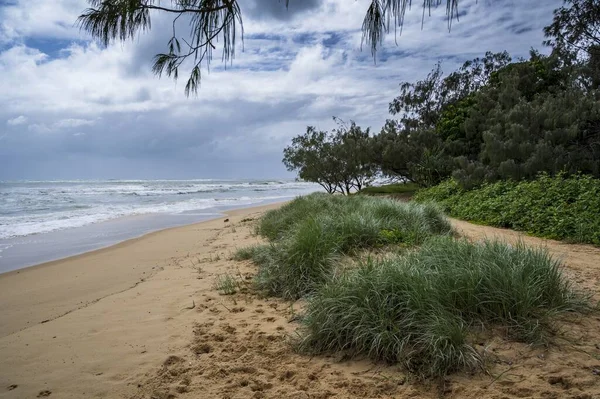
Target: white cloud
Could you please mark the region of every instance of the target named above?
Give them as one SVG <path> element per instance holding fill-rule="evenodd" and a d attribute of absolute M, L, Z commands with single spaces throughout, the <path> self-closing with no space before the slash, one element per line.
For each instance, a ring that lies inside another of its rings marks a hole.
<path fill-rule="evenodd" d="M 94 120 L 78 119 L 68 118 L 70 119 L 63 119 L 59 121 L 54 124 L 54 127 L 59 129 L 68 128 L 72 128 L 84 126 L 90 126 L 96 123 L 95 122 Z"/>
<path fill-rule="evenodd" d="M 49 133 L 53 131 L 54 130 L 46 125 L 47 124 L 41 123 L 42 124 L 35 123 L 37 124 L 32 124 L 28 125 L 28 130 L 31 132 L 39 134 Z"/>
<path fill-rule="evenodd" d="M 28 121 L 27 117 L 21 115 L 12 119 L 7 120 L 7 125 L 12 126 L 16 126 L 21 125 L 27 122 Z"/>
<path fill-rule="evenodd" d="M 5 42 L 18 41 L 26 37 L 64 39 L 79 39 L 81 35 L 75 25 L 76 19 L 86 6 L 86 1 L 78 0 L 35 0 L 35 4 L 27 0 L 16 0 L 11 4 L 0 6 L 0 43 Z"/>

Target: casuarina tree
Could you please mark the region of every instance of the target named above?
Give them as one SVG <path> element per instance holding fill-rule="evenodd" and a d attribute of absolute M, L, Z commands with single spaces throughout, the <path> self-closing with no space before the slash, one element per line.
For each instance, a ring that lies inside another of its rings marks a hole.
<path fill-rule="evenodd" d="M 197 91 L 200 85 L 202 64 L 208 68 L 213 58 L 213 51 L 220 47 L 222 51 L 222 60 L 227 63 L 235 57 L 235 44 L 238 39 L 243 39 L 243 29 L 242 8 L 238 0 L 87 0 L 90 6 L 80 15 L 78 22 L 81 28 L 106 45 L 114 41 L 125 41 L 134 38 L 136 34 L 151 29 L 151 18 L 158 14 L 167 14 L 173 16 L 172 33 L 165 52 L 156 55 L 154 59 L 153 71 L 159 76 L 163 74 L 178 79 L 181 68 L 189 68 L 190 72 L 185 88 L 186 96 Z M 405 15 L 413 0 L 369 0 L 367 10 L 362 24 L 363 44 L 371 49 L 374 57 L 386 34 L 397 27 L 402 27 Z M 448 24 L 458 17 L 458 0 L 423 0 L 423 10 L 445 4 Z M 285 0 L 285 6 L 304 0 Z M 186 34 L 181 35 L 182 28 L 186 28 Z"/>

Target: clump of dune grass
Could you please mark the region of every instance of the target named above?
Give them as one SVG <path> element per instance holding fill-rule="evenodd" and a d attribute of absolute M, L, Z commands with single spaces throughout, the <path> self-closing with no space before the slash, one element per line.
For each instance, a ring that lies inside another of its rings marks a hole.
<path fill-rule="evenodd" d="M 215 280 L 214 285 L 215 289 L 222 295 L 232 295 L 236 293 L 240 289 L 241 283 L 234 276 L 227 274 L 222 275 L 218 275 Z"/>
<path fill-rule="evenodd" d="M 482 368 L 482 357 L 470 343 L 468 338 L 475 328 L 501 328 L 513 339 L 534 344 L 545 344 L 553 331 L 553 316 L 561 312 L 588 310 L 587 299 L 573 289 L 563 275 L 561 263 L 542 249 L 491 241 L 476 243 L 444 237 L 430 238 L 418 249 L 397 257 L 366 261 L 358 268 L 336 276 L 322 284 L 308 302 L 299 347 L 303 353 L 345 352 L 351 355 L 366 355 L 374 359 L 401 363 L 421 376 L 442 376 L 456 370 Z"/>
<path fill-rule="evenodd" d="M 243 247 L 238 249 L 233 253 L 232 258 L 233 260 L 238 261 L 251 260 L 253 257 L 257 247 L 253 246 L 249 246 L 247 247 Z"/>
<path fill-rule="evenodd" d="M 271 241 L 273 241 L 281 238 L 299 222 L 310 216 L 315 216 L 318 214 L 325 214 L 333 210 L 345 206 L 342 204 L 347 203 L 348 198 L 340 196 L 335 196 L 323 194 L 311 194 L 313 195 L 301 196 L 277 209 L 272 210 L 264 214 L 260 219 L 256 227 L 256 232 Z"/>
<path fill-rule="evenodd" d="M 359 251 L 393 244 L 416 245 L 432 235 L 450 234 L 452 230 L 442 213 L 431 205 L 407 204 L 388 199 L 362 196 L 349 197 L 315 194 L 304 197 L 300 197 L 278 209 L 269 212 L 259 221 L 257 231 L 270 241 L 270 245 L 251 250 L 245 249 L 236 255 L 241 258 L 251 258 L 259 267 L 256 283 L 258 287 L 270 294 L 290 299 L 296 299 L 313 292 L 330 278 L 340 256 L 353 255 Z"/>

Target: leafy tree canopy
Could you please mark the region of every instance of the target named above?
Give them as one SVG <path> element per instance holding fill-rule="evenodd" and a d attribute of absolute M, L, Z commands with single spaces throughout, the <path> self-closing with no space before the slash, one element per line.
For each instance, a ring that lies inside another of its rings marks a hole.
<path fill-rule="evenodd" d="M 446 178 L 452 171 L 452 161 L 444 154 L 444 143 L 433 129 L 419 129 L 411 131 L 402 128 L 396 121 L 388 120 L 379 134 L 373 137 L 371 142 L 373 147 L 374 161 L 380 168 L 382 174 L 392 178 L 396 177 L 405 180 L 409 180 L 422 186 L 427 187 L 437 184 Z"/>
<path fill-rule="evenodd" d="M 425 79 L 415 83 L 405 82 L 400 83 L 400 94 L 389 104 L 389 112 L 394 115 L 400 115 L 400 122 L 406 129 L 423 128 L 433 128 L 437 123 L 443 111 L 449 106 L 465 98 L 485 85 L 493 74 L 511 62 L 511 58 L 507 52 L 495 53 L 487 52 L 484 57 L 465 62 L 460 69 L 443 78 L 441 63 L 438 63 Z"/>
<path fill-rule="evenodd" d="M 574 53 L 581 56 L 589 56 L 593 53 L 600 51 L 600 3 L 596 0 L 564 0 L 564 6 L 554 11 L 554 15 L 553 22 L 544 29 L 547 40 L 545 44 L 551 46 L 555 49 L 564 53 Z"/>
<path fill-rule="evenodd" d="M 374 141 L 380 152 L 376 160 L 384 174 L 402 176 L 427 187 L 451 175 L 465 188 L 499 180 L 531 180 L 543 172 L 551 175 L 584 173 L 600 178 L 600 3 L 596 0 L 566 0 L 563 7 L 555 10 L 552 23 L 544 29 L 548 45 L 552 46 L 552 53 L 549 57 L 532 50 L 529 59 L 512 62 L 507 53 L 487 53 L 484 58 L 467 62 L 458 70 L 444 77 L 439 62 L 425 79 L 414 83 L 405 82 L 400 85 L 400 95 L 390 103 L 389 112 L 401 118 L 396 122 L 389 121 Z"/>
<path fill-rule="evenodd" d="M 354 189 L 358 190 L 372 182 L 377 172 L 377 166 L 372 162 L 373 157 L 369 129 L 364 130 L 353 122 L 348 125 L 335 117 L 339 127 L 330 132 L 319 131 L 310 125 L 304 134 L 293 138 L 291 145 L 285 148 L 283 162 L 289 171 L 297 171 L 300 178 L 307 181 L 319 183 L 328 193 L 340 192 L 347 195 Z"/>

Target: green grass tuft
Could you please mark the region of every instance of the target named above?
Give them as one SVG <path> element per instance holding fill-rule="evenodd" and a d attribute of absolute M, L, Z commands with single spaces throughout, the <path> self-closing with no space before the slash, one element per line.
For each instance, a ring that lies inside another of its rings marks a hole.
<path fill-rule="evenodd" d="M 249 246 L 251 247 L 246 247 L 240 248 L 232 255 L 232 259 L 238 261 L 250 260 L 253 259 L 257 247 L 255 246 Z"/>
<path fill-rule="evenodd" d="M 342 352 L 402 364 L 422 377 L 440 377 L 457 370 L 483 368 L 485 359 L 472 344 L 474 337 L 483 331 L 503 331 L 509 338 L 533 344 L 547 344 L 555 331 L 555 316 L 562 312 L 585 312 L 590 310 L 589 299 L 572 288 L 562 273 L 562 264 L 542 249 L 491 241 L 476 243 L 453 239 L 451 227 L 438 207 L 430 204 L 405 203 L 381 197 L 357 196 L 346 197 L 317 194 L 299 198 L 274 211 L 269 212 L 257 222 L 257 232 L 268 239 L 268 244 L 239 250 L 234 256 L 238 259 L 251 259 L 259 268 L 255 281 L 257 287 L 269 294 L 291 299 L 307 296 L 308 300 L 297 348 L 304 353 Z M 360 262 L 357 267 L 348 268 L 342 257 L 358 255 L 363 251 L 383 247 L 386 251 L 385 256 Z"/>
<path fill-rule="evenodd" d="M 501 242 L 491 241 L 475 244 L 446 237 L 429 238 L 419 250 L 411 251 L 402 256 L 366 262 L 361 267 L 337 276 L 324 283 L 309 300 L 304 321 L 300 350 L 307 353 L 339 352 L 344 351 L 352 355 L 366 355 L 374 359 L 403 364 L 421 376 L 442 376 L 459 369 L 474 369 L 484 366 L 481 356 L 469 342 L 470 333 L 476 326 L 501 327 L 514 339 L 535 344 L 545 343 L 553 331 L 552 318 L 556 313 L 570 311 L 583 311 L 587 309 L 586 298 L 576 293 L 562 275 L 560 262 L 552 258 L 545 250 L 528 248 L 520 244 L 513 246 Z"/>
<path fill-rule="evenodd" d="M 315 194 L 298 198 L 279 209 L 268 212 L 259 222 L 257 231 L 271 241 L 271 246 L 261 247 L 256 254 L 243 254 L 251 257 L 259 266 L 257 281 L 258 287 L 273 295 L 291 299 L 296 299 L 313 292 L 330 278 L 335 269 L 337 260 L 341 256 L 354 254 L 358 251 L 394 244 L 415 245 L 433 235 L 451 234 L 452 229 L 442 213 L 435 206 L 403 203 L 389 199 L 360 196 L 346 197 L 321 194 Z"/>
<path fill-rule="evenodd" d="M 225 275 L 220 275 L 216 277 L 214 285 L 217 290 L 220 294 L 225 295 L 232 295 L 236 293 L 239 289 L 241 285 L 240 281 L 239 281 L 234 277 L 228 274 L 223 274 Z"/>

